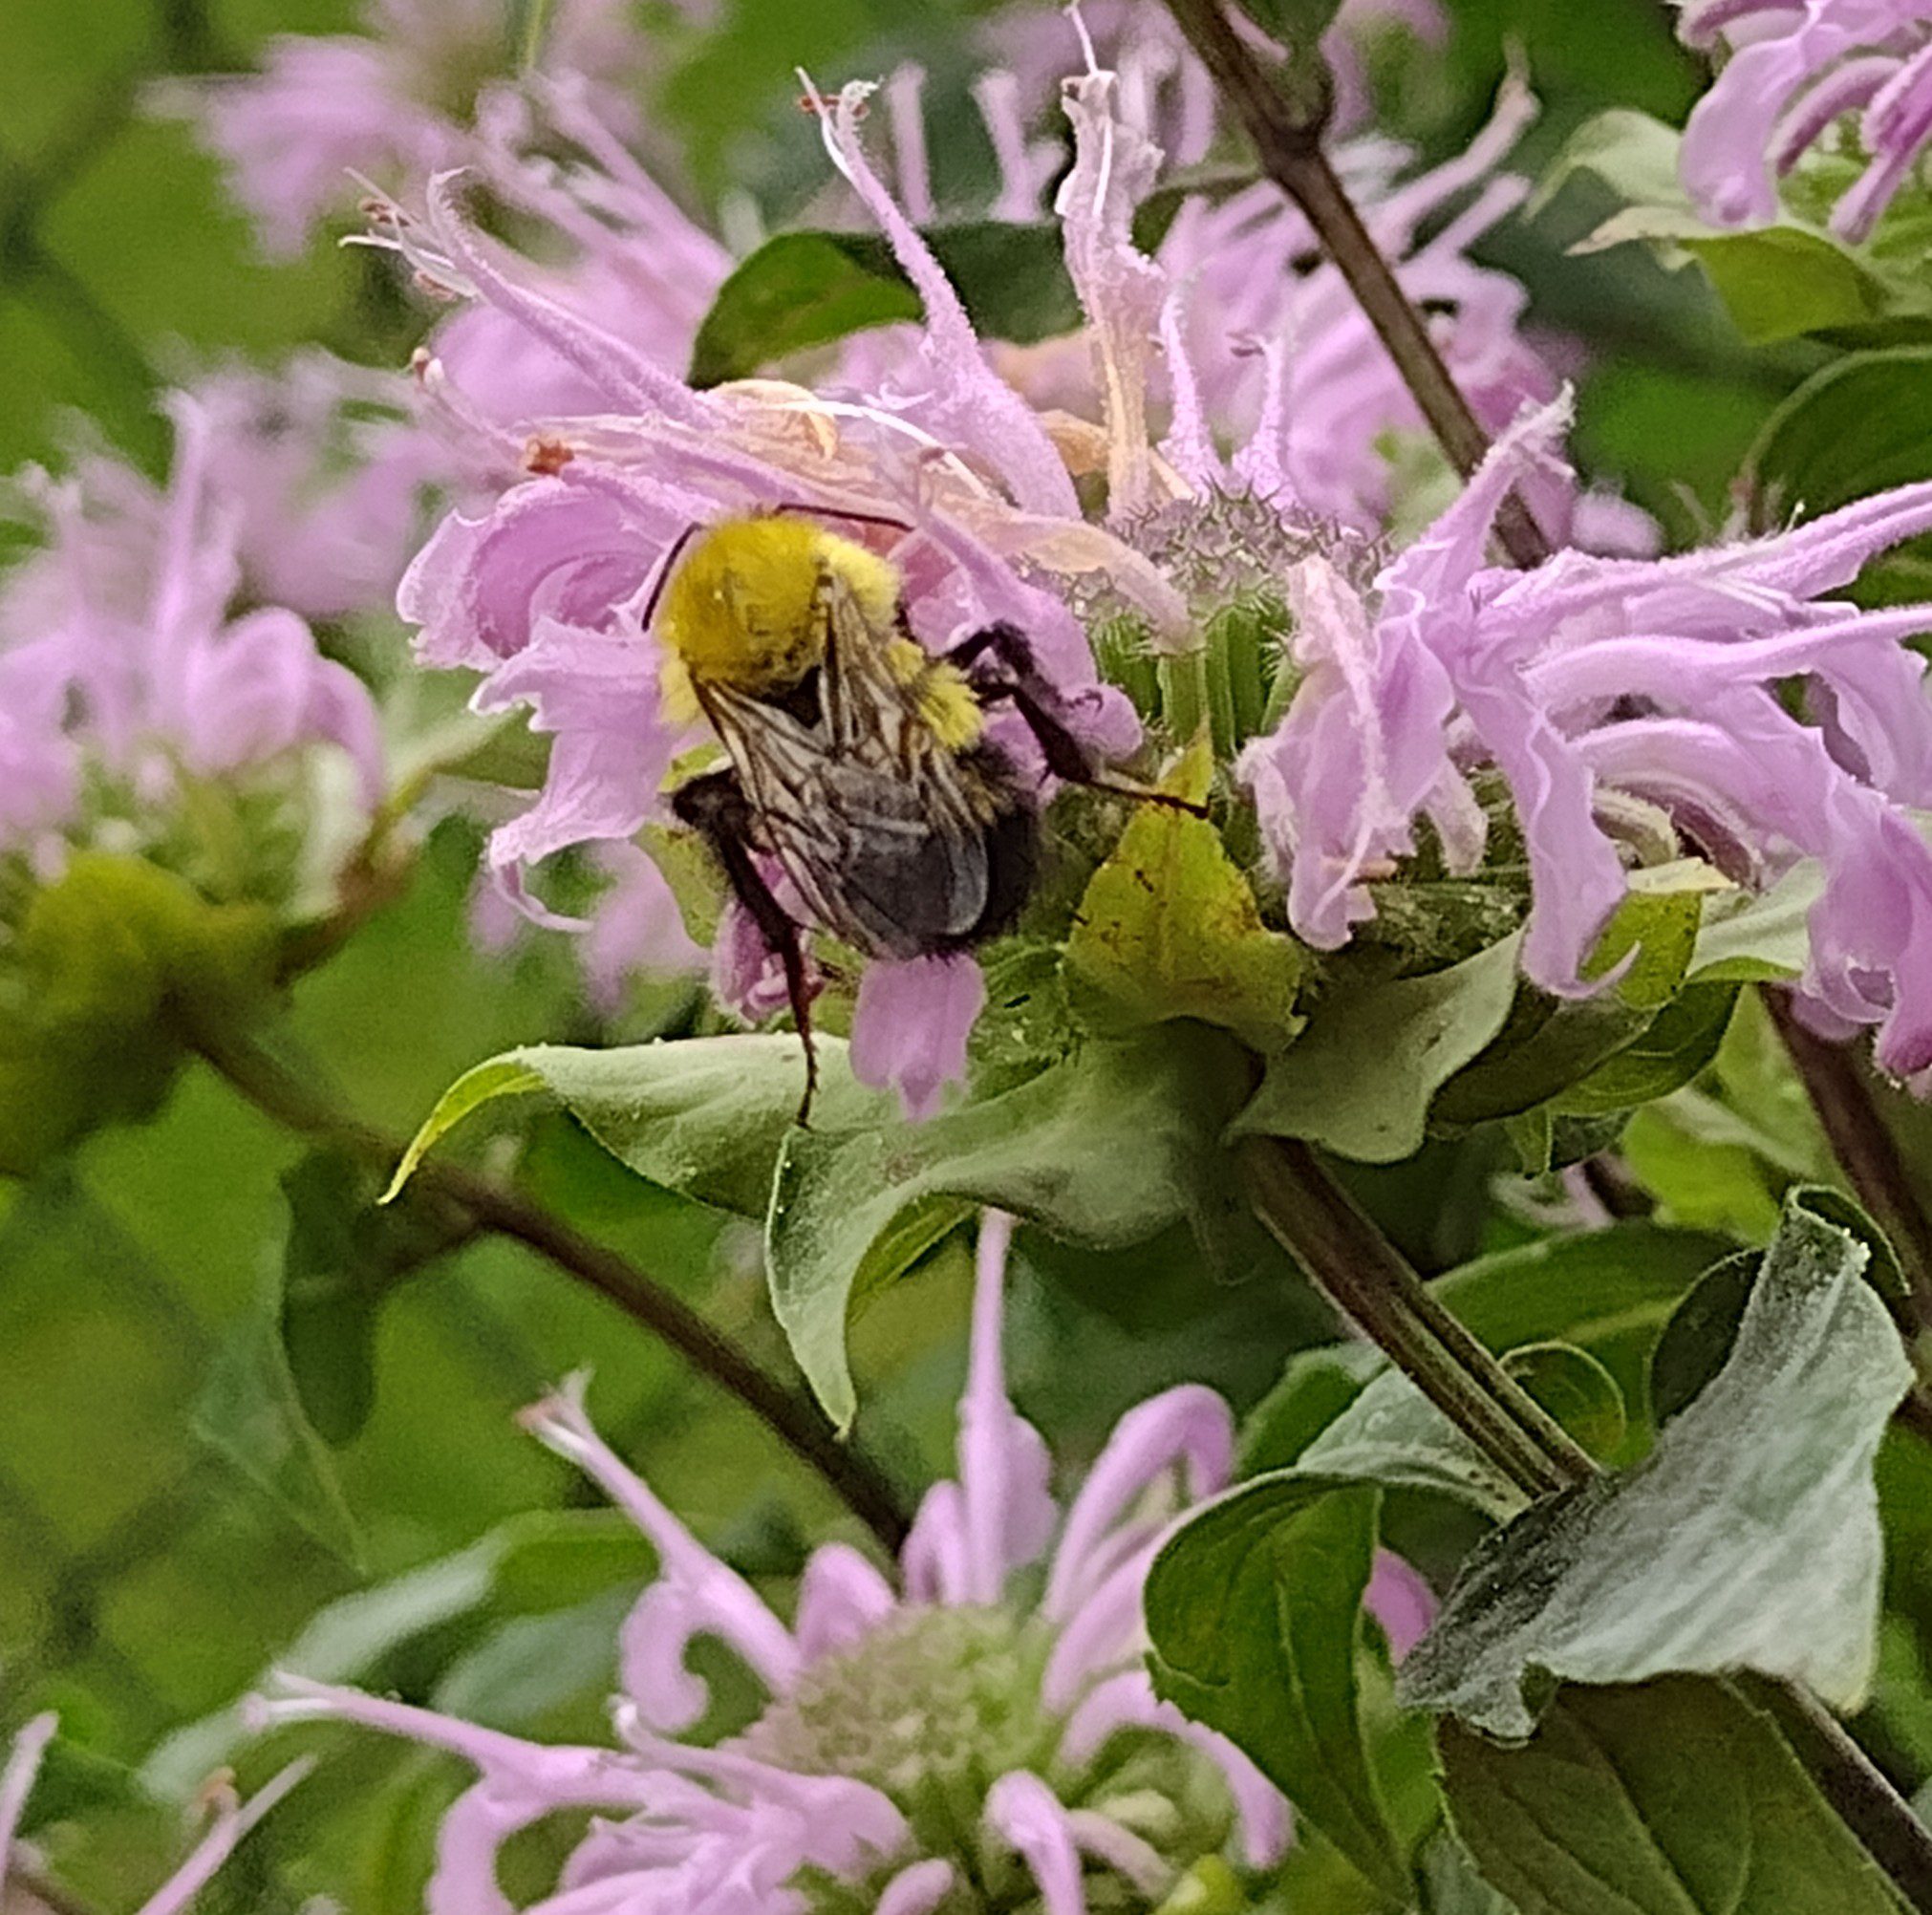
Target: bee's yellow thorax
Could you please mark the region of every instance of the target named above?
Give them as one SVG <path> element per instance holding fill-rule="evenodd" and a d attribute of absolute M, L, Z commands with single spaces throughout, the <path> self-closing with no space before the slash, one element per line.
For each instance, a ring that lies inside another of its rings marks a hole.
<path fill-rule="evenodd" d="M 888 667 L 900 683 L 915 689 L 919 716 L 937 744 L 946 751 L 958 751 L 977 742 L 984 731 L 984 712 L 977 696 L 962 673 L 948 661 L 934 658 L 914 639 L 895 637 L 887 655 Z"/>
<path fill-rule="evenodd" d="M 690 682 L 718 683 L 754 694 L 783 693 L 823 661 L 826 638 L 820 579 L 828 571 L 839 577 L 869 624 L 883 633 L 892 628 L 900 589 L 899 575 L 891 563 L 800 516 L 771 515 L 726 521 L 701 533 L 683 555 L 666 588 L 654 625 L 668 655 L 663 690 L 668 704 L 690 704 Z"/>

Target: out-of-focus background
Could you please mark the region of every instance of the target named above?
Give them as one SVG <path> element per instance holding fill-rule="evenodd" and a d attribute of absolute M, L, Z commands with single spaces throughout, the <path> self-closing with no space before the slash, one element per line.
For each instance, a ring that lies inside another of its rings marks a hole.
<path fill-rule="evenodd" d="M 69 1735 L 45 1782 L 52 1842 L 81 1814 L 92 1836 L 61 1863 L 94 1908 L 124 1907 L 181 1836 L 131 1778 L 179 1788 L 241 1754 L 225 1710 L 300 1632 L 373 1686 L 429 1695 L 508 1727 L 595 1732 L 617 1617 L 648 1559 L 510 1419 L 556 1375 L 591 1365 L 599 1420 L 697 1528 L 748 1572 L 783 1575 L 839 1517 L 764 1432 L 610 1309 L 510 1248 L 490 1242 L 442 1259 L 370 1316 L 377 1394 L 358 1435 L 324 1454 L 263 1378 L 278 1271 L 322 1257 L 311 1181 L 331 1173 L 201 1074 L 190 1074 L 155 1123 L 98 1134 L 32 1183 L 0 1184 L 0 1730 L 57 1706 Z M 267 261 L 186 124 L 160 111 L 170 80 L 248 67 L 268 35 L 354 30 L 352 0 L 6 0 L 0 11 L 0 470 L 68 462 L 98 437 L 160 475 L 169 441 L 156 394 L 235 355 L 266 364 L 306 341 L 398 372 L 426 321 L 384 258 L 319 239 L 292 264 Z M 1741 453 L 1802 363 L 1743 349 L 1695 276 L 1673 277 L 1635 247 L 1582 260 L 1563 252 L 1595 214 L 1581 186 L 1485 242 L 1484 255 L 1524 278 L 1542 319 L 1578 339 L 1582 457 L 1680 533 L 1719 513 Z M 640 1003 L 612 1027 L 591 1018 L 555 937 L 483 956 L 467 936 L 473 828 L 440 826 L 408 895 L 297 992 L 297 1031 L 368 1118 L 406 1131 L 465 1065 L 519 1041 L 649 1031 L 677 1005 Z M 714 212 L 749 198 L 776 226 L 823 177 L 793 68 L 827 83 L 916 57 L 929 69 L 940 192 L 977 190 L 948 157 L 946 102 L 963 100 L 977 10 L 897 0 L 720 0 L 708 25 L 662 9 L 648 122 Z M 1229 1304 L 1184 1255 L 1151 1254 L 1023 1280 L 1013 1344 L 1016 1394 L 1068 1455 L 1088 1452 L 1110 1416 L 1151 1386 L 1191 1374 L 1249 1402 L 1320 1319 L 1276 1269 Z M 1679 121 L 1700 84 L 1659 0 L 1453 0 L 1449 47 L 1378 75 L 1391 124 L 1428 154 L 1454 151 L 1481 120 L 1509 59 L 1525 65 L 1544 112 L 1517 161 L 1531 172 L 1581 119 L 1614 103 Z M 370 1912 L 413 1906 L 433 1818 L 459 1777 L 425 1755 L 371 1744 L 303 1789 L 202 1904 L 270 1915 L 325 1889 Z M 775 1354 L 749 1235 L 669 1195 L 654 1201 L 560 1118 L 540 1139 L 531 1174 L 553 1202 Z M 913 1483 L 942 1455 L 961 1364 L 962 1273 L 955 1251 L 861 1322 L 856 1344 L 873 1444 Z M 1437 1151 L 1407 1172 L 1415 1251 L 1436 1266 L 1476 1248 L 1475 1168 Z"/>

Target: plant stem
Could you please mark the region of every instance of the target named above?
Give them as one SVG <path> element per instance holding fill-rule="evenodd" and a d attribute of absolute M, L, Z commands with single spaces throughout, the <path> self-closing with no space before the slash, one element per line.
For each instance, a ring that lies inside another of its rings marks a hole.
<path fill-rule="evenodd" d="M 1257 1215 L 1322 1289 L 1484 1452 L 1532 1497 L 1586 1481 L 1597 1466 L 1438 1302 L 1369 1217 L 1337 1186 L 1306 1145 L 1288 1140 L 1256 1139 L 1246 1146 L 1246 1166 Z M 1919 1915 L 1932 1915 L 1932 1836 L 1841 1725 L 1801 1687 L 1756 1674 L 1745 1676 L 1745 1687 L 1778 1721 L 1820 1792 Z"/>
<path fill-rule="evenodd" d="M 743 1403 L 800 1458 L 812 1467 L 890 1551 L 897 1552 L 910 1526 L 898 1494 L 884 1471 L 857 1445 L 842 1441 L 810 1398 L 769 1374 L 693 1308 L 625 1258 L 590 1237 L 510 1186 L 453 1164 L 432 1159 L 419 1168 L 415 1182 L 474 1227 L 522 1243 L 580 1282 L 597 1291 L 684 1357 L 696 1369 Z M 193 1046 L 247 1101 L 288 1129 L 335 1143 L 367 1160 L 386 1175 L 402 1155 L 403 1143 L 342 1113 L 262 1048 L 245 1040 L 197 1030 Z"/>
<path fill-rule="evenodd" d="M 1586 1479 L 1595 1470 L 1593 1460 L 1439 1301 L 1367 1216 L 1330 1176 L 1309 1146 L 1295 1140 L 1257 1137 L 1244 1147 L 1244 1166 L 1256 1214 L 1326 1295 L 1464 1432 L 1533 1500 Z"/>
<path fill-rule="evenodd" d="M 1329 1296 L 1515 1482 L 1533 1495 L 1584 1480 L 1596 1466 L 1440 1304 L 1368 1217 L 1335 1185 L 1305 1144 L 1257 1139 L 1246 1158 L 1257 1214 Z M 1254 142 L 1264 170 L 1299 206 L 1381 339 L 1446 454 L 1465 477 L 1482 462 L 1490 441 L 1320 146 L 1328 117 L 1325 72 L 1295 74 L 1292 93 L 1238 38 L 1217 0 L 1167 0 L 1170 10 Z M 1775 1712 L 1821 1791 L 1916 1911 L 1932 1915 L 1932 1836 L 1831 1713 L 1796 1685 L 1750 1679 Z M 1801 1032 L 1774 1005 L 1773 1013 L 1833 1143 L 1860 1194 L 1897 1231 L 1932 1281 L 1932 1236 L 1892 1142 L 1850 1060 Z M 1550 555 L 1549 544 L 1518 498 L 1510 498 L 1497 517 L 1496 536 L 1514 564 L 1533 568 Z"/>
<path fill-rule="evenodd" d="M 1449 459 L 1465 478 L 1479 465 L 1491 442 L 1438 351 L 1422 315 L 1402 289 L 1393 270 L 1334 170 L 1321 144 L 1327 119 L 1326 87 L 1301 89 L 1320 106 L 1300 107 L 1232 28 L 1218 0 L 1167 0 L 1170 11 L 1246 130 L 1265 172 L 1299 207 L 1384 345 Z M 1549 544 L 1518 497 L 1511 497 L 1497 515 L 1495 535 L 1515 565 L 1534 567 L 1549 555 Z"/>
<path fill-rule="evenodd" d="M 1824 1796 L 1915 1910 L 1932 1909 L 1932 1834 L 1902 1801 L 1886 1777 L 1831 1714 L 1801 1688 L 1751 1673 L 1740 1679 L 1746 1693 L 1772 1715 Z"/>
<path fill-rule="evenodd" d="M 1932 1221 L 1914 1190 L 1902 1156 L 1850 1050 L 1814 1035 L 1798 1021 L 1788 991 L 1772 988 L 1762 992 L 1763 1002 L 1809 1097 L 1834 1153 L 1859 1199 L 1891 1237 L 1912 1287 L 1919 1329 L 1932 1326 Z"/>

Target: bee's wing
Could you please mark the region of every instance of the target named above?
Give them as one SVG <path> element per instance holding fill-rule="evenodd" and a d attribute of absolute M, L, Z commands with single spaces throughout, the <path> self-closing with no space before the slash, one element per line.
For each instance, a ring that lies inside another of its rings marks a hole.
<path fill-rule="evenodd" d="M 940 748 L 919 713 L 913 694 L 889 668 L 885 649 L 896 634 L 877 631 L 835 574 L 823 581 L 827 630 L 819 724 L 809 727 L 763 701 L 727 693 L 716 700 L 715 720 L 772 850 L 815 918 L 867 955 L 898 958 L 925 955 L 967 935 L 984 914 L 991 890 L 986 819 L 959 758 Z"/>

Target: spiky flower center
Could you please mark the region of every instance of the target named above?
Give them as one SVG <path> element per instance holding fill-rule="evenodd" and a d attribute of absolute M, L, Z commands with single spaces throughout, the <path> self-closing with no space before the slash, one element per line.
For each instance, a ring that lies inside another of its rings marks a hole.
<path fill-rule="evenodd" d="M 851 1649 L 818 1658 L 788 1695 L 773 1703 L 738 1741 L 743 1753 L 794 1773 L 840 1775 L 876 1787 L 907 1817 L 916 1854 L 953 1861 L 960 1883 L 937 1915 L 1034 1915 L 1041 1906 L 1033 1875 L 984 1827 L 987 1794 L 1001 1776 L 1022 1770 L 1041 1776 L 1067 1807 L 1099 1813 L 1150 1847 L 1168 1868 L 1159 1896 L 1095 1861 L 1085 1871 L 1090 1915 L 1148 1915 L 1197 1863 L 1214 1863 L 1233 1828 L 1226 1787 L 1207 1758 L 1164 1733 L 1137 1729 L 1115 1734 L 1084 1764 L 1062 1759 L 1067 1718 L 1042 1702 L 1041 1684 L 1055 1637 L 1050 1625 L 1004 1607 L 910 1607 L 879 1625 Z M 881 1883 L 852 1884 L 817 1877 L 800 1883 L 815 1915 L 856 1915 L 872 1909 Z"/>

